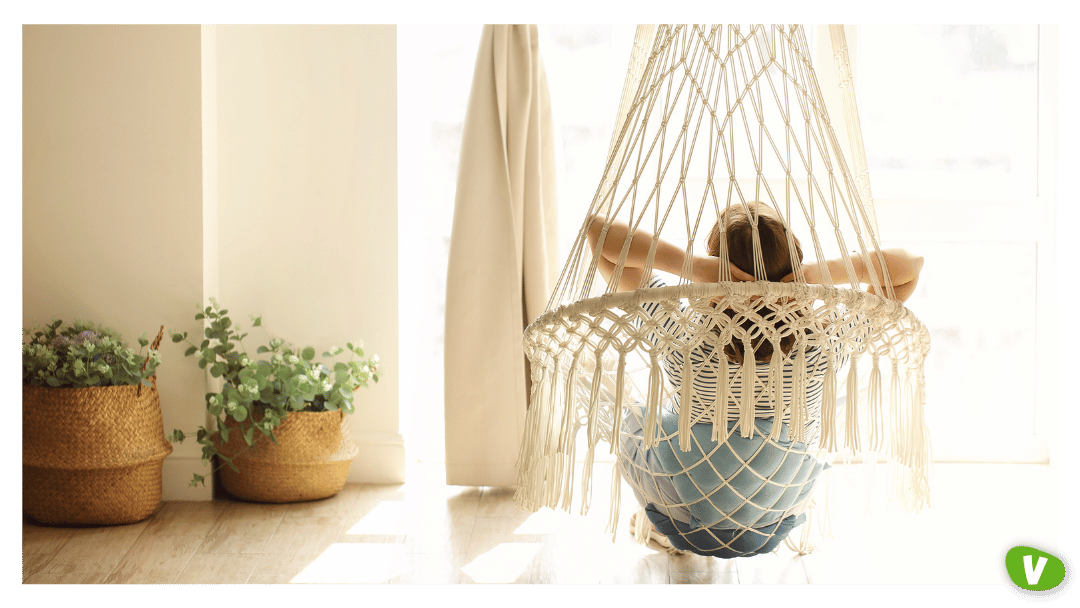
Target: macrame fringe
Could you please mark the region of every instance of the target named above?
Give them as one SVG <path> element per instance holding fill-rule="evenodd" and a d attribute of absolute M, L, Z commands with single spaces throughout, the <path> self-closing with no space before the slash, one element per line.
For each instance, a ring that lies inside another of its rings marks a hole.
<path fill-rule="evenodd" d="M 832 353 L 824 352 L 826 367 L 826 371 L 824 379 L 823 394 L 821 408 L 821 444 L 824 449 L 830 452 L 836 452 L 836 372 L 833 360 Z"/>
<path fill-rule="evenodd" d="M 785 428 L 782 422 L 785 405 L 783 394 L 782 365 L 784 357 L 778 343 L 774 345 L 774 350 L 770 362 L 768 395 L 772 395 L 774 403 L 773 422 L 769 437 L 773 441 L 781 439 L 781 431 Z M 789 426 L 788 434 L 791 432 Z"/>
<path fill-rule="evenodd" d="M 612 542 L 615 542 L 616 538 L 621 501 L 621 475 L 618 466 L 612 466 L 611 495 L 608 528 L 612 535 Z"/>
<path fill-rule="evenodd" d="M 744 339 L 744 349 L 742 369 L 742 400 L 739 413 L 740 417 L 739 424 L 742 438 L 751 438 L 754 431 L 754 409 L 753 405 L 755 389 L 756 368 L 753 348 L 748 339 Z"/>
<path fill-rule="evenodd" d="M 846 433 L 845 444 L 850 450 L 861 451 L 860 445 L 858 415 L 858 395 L 859 391 L 857 369 L 857 357 L 853 355 L 850 361 L 850 366 L 847 381 L 845 429 Z"/>
<path fill-rule="evenodd" d="M 648 519 L 645 508 L 641 506 L 635 514 L 635 524 L 633 530 L 635 541 L 639 544 L 643 545 L 647 544 L 649 537 L 650 520 Z"/>
<path fill-rule="evenodd" d="M 693 395 L 693 388 L 696 375 L 694 368 L 690 361 L 690 351 L 687 347 L 683 352 L 683 360 L 686 364 L 683 370 L 681 397 L 679 406 L 678 421 L 679 447 L 681 451 L 686 452 L 691 449 L 690 435 L 691 431 Z"/>
<path fill-rule="evenodd" d="M 592 443 L 588 449 L 582 471 L 582 497 L 580 515 L 586 515 L 591 504 L 593 488 L 593 469 L 596 443 Z"/>
<path fill-rule="evenodd" d="M 712 441 L 720 442 L 727 435 L 727 412 L 729 397 L 729 381 L 728 362 L 726 356 L 718 356 L 717 389 L 712 407 L 712 432 L 711 437 Z"/>
<path fill-rule="evenodd" d="M 882 445 L 884 428 L 881 407 L 882 392 L 881 383 L 881 375 L 879 365 L 879 356 L 875 353 L 873 357 L 873 366 L 869 380 L 867 401 L 869 413 L 870 439 L 869 449 L 874 452 L 880 452 Z"/>
<path fill-rule="evenodd" d="M 663 379 L 661 366 L 658 360 L 657 354 L 654 350 L 651 354 L 643 435 L 643 442 L 646 447 L 655 447 L 659 442 L 658 434 L 660 422 L 659 410 Z"/>
<path fill-rule="evenodd" d="M 613 404 L 613 420 L 611 432 L 609 439 L 611 454 L 619 454 L 621 423 L 620 423 L 623 413 L 623 398 L 625 379 L 625 375 L 626 353 L 620 350 L 616 376 L 616 389 L 615 400 Z"/>
<path fill-rule="evenodd" d="M 794 441 L 801 442 L 807 441 L 805 430 L 808 417 L 807 400 L 806 396 L 807 386 L 806 361 L 805 345 L 801 344 L 797 346 L 795 358 L 793 382 L 790 407 L 791 415 L 790 427 L 794 435 Z"/>

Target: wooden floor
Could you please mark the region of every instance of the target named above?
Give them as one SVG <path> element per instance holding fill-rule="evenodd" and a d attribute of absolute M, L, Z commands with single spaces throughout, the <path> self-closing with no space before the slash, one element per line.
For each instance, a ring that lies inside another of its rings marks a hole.
<path fill-rule="evenodd" d="M 608 516 L 606 490 L 610 464 L 597 464 L 594 503 L 587 516 L 577 515 L 579 502 L 575 498 L 573 514 L 545 509 L 533 514 L 516 509 L 512 489 L 445 486 L 439 465 L 418 465 L 409 470 L 407 484 L 388 486 L 349 485 L 333 498 L 306 503 L 279 505 L 220 500 L 209 502 L 167 502 L 148 520 L 132 525 L 91 528 L 45 527 L 23 521 L 23 583 L 406 584 L 536 583 L 559 584 L 706 583 L 712 584 L 911 583 L 1003 584 L 1003 552 L 1024 540 L 1055 550 L 1057 483 L 1049 467 L 1033 465 L 936 465 L 933 508 L 914 516 L 883 508 L 869 515 L 861 473 L 833 472 L 828 484 L 834 537 L 804 557 L 783 546 L 772 554 L 733 560 L 669 554 L 654 545 L 635 544 L 627 522 L 637 507 L 629 491 L 624 491 L 619 526 L 614 538 L 604 531 Z M 1019 518 L 1017 514 L 1039 511 L 1048 517 Z"/>

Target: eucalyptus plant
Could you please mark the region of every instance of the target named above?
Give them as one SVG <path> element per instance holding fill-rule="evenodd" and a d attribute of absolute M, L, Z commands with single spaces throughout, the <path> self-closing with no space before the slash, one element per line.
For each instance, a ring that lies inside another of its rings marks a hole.
<path fill-rule="evenodd" d="M 246 448 L 254 448 L 256 430 L 277 443 L 274 431 L 292 412 L 341 411 L 349 415 L 354 412 L 354 391 L 379 380 L 377 354 L 366 359 L 362 344 L 347 343 L 345 348 L 333 347 L 321 354 L 326 363 L 317 360 L 314 347 L 295 348 L 283 340 L 270 337 L 263 327 L 261 316 L 251 316 L 251 326 L 261 328 L 267 337 L 267 343 L 256 348 L 256 358 L 249 355 L 243 341 L 249 336 L 238 327 L 214 298 L 194 318 L 207 324 L 199 345 L 189 340 L 187 332 L 170 332 L 173 343 L 187 342 L 186 356 L 195 356 L 201 369 L 208 370 L 211 376 L 222 380 L 221 391 L 206 393 L 206 409 L 214 419 L 215 430 L 200 426 L 195 437 L 202 446 L 202 461 L 207 465 L 215 455 L 226 465 L 237 471 L 231 459 L 218 450 L 218 440 L 227 443 L 231 432 L 241 432 Z M 181 430 L 174 430 L 170 440 L 181 443 L 187 437 Z M 205 477 L 195 473 L 190 485 L 205 484 Z M 227 418 L 237 422 L 235 430 L 226 425 Z M 345 352 L 349 353 L 349 360 L 336 360 Z"/>
<path fill-rule="evenodd" d="M 59 388 L 82 388 L 116 386 L 152 385 L 150 381 L 161 361 L 159 351 L 151 348 L 147 356 L 141 350 L 150 344 L 145 333 L 137 340 L 141 348 L 137 351 L 127 345 L 116 330 L 88 322 L 78 320 L 64 328 L 62 320 L 53 320 L 49 325 L 24 329 L 24 343 L 22 347 L 23 385 Z"/>

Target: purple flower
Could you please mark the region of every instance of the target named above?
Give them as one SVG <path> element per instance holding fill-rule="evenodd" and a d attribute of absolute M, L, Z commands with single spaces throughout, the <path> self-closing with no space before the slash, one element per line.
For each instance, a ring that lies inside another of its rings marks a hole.
<path fill-rule="evenodd" d="M 72 340 L 65 336 L 56 336 L 49 345 L 55 349 L 72 345 Z"/>
<path fill-rule="evenodd" d="M 80 342 L 91 342 L 96 344 L 100 341 L 97 333 L 91 330 L 85 330 L 77 335 L 75 339 Z"/>

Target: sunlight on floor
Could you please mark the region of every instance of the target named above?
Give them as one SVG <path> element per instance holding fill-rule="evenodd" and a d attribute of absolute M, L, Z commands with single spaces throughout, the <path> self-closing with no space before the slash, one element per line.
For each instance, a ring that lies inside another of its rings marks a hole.
<path fill-rule="evenodd" d="M 491 550 L 481 555 L 460 570 L 477 583 L 511 583 L 518 579 L 530 566 L 532 561 L 541 548 L 541 543 L 501 543 Z"/>
<path fill-rule="evenodd" d="M 550 534 L 555 532 L 558 527 L 560 514 L 549 508 L 544 508 L 529 516 L 514 532 L 515 535 L 523 535 Z"/>
<path fill-rule="evenodd" d="M 407 533 L 408 528 L 402 501 L 383 501 L 365 515 L 345 533 L 352 535 L 403 535 Z"/>
<path fill-rule="evenodd" d="M 336 543 L 329 547 L 301 572 L 289 582 L 296 583 L 351 584 L 364 583 L 385 583 L 406 572 L 407 561 L 404 547 L 401 543 L 389 544 L 365 543 Z"/>

